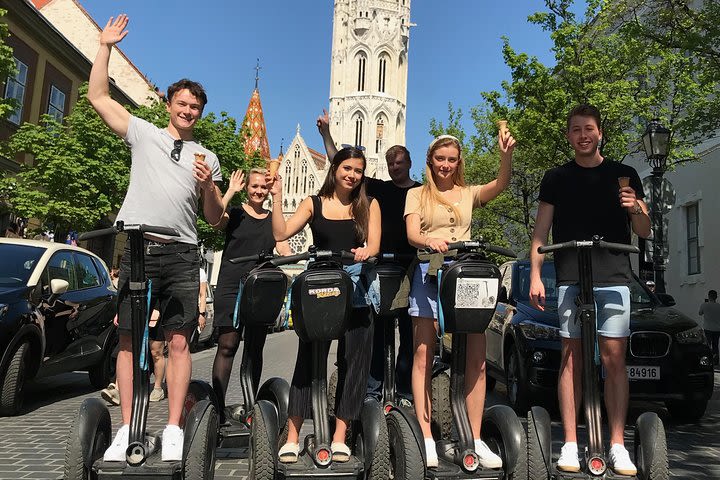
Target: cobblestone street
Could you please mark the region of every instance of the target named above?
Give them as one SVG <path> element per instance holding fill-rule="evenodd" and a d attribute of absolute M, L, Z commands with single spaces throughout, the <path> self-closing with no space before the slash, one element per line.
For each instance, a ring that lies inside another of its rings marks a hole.
<path fill-rule="evenodd" d="M 66 437 L 71 424 L 83 399 L 98 396 L 98 392 L 91 387 L 86 372 L 77 372 L 32 382 L 26 389 L 26 405 L 21 416 L 0 419 L 0 479 L 61 479 Z M 666 424 L 672 478 L 720 479 L 720 396 L 717 390 L 702 422 L 691 424 L 678 424 L 669 419 L 666 411 L 656 404 L 632 404 L 628 424 L 632 425 L 636 416 L 646 409 L 656 410 Z M 292 331 L 269 336 L 266 346 L 264 378 L 275 376 L 290 378 L 295 357 L 296 337 Z M 247 479 L 247 460 L 217 458 L 215 479 Z M 209 380 L 215 348 L 193 354 L 195 377 Z M 148 425 L 149 431 L 160 431 L 165 424 L 167 400 L 157 403 L 151 403 Z M 239 383 L 236 379 L 241 356 L 238 351 L 228 398 L 229 403 L 239 402 L 241 398 Z M 501 384 L 488 398 L 489 404 L 505 401 Z M 109 408 L 116 429 L 120 413 L 118 406 Z M 630 448 L 633 430 L 629 428 L 626 438 Z M 559 422 L 554 422 L 555 439 L 560 432 Z M 720 384 L 720 373 L 716 372 L 715 385 Z M 555 456 L 559 453 L 560 444 L 555 444 Z M 329 358 L 334 361 L 334 349 Z"/>

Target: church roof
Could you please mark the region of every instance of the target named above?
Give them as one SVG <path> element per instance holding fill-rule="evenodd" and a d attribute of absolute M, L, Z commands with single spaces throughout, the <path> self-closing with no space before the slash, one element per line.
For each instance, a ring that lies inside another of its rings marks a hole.
<path fill-rule="evenodd" d="M 248 136 L 245 143 L 245 151 L 248 156 L 252 156 L 254 152 L 259 151 L 261 157 L 267 161 L 271 158 L 265 122 L 260 97 L 259 91 L 256 87 L 252 94 L 243 122 L 243 126 L 247 128 Z"/>
<path fill-rule="evenodd" d="M 308 147 L 308 150 L 318 170 L 324 170 L 326 163 L 326 156 L 317 151 L 313 149 Z"/>

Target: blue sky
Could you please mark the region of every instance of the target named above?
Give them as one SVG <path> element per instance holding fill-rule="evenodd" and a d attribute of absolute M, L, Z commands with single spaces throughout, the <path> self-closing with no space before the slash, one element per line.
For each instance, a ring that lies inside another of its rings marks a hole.
<path fill-rule="evenodd" d="M 141 0 L 114 1 L 100 0 L 79 0 L 99 25 L 104 26 L 109 16 L 124 12 L 130 16 L 129 34 L 120 46 L 141 71 L 162 89 L 183 76 L 203 82 L 210 98 L 206 111 L 226 111 L 240 121 L 244 115 L 254 84 L 256 58 L 261 58 L 260 90 L 272 155 L 277 155 L 282 137 L 288 145 L 299 122 L 303 136 L 310 147 L 323 151 L 315 125 L 316 117 L 328 103 L 333 4 L 332 0 L 277 0 L 254 2 L 243 0 L 176 0 L 172 2 Z M 544 8 L 543 0 L 506 0 L 498 3 L 485 0 L 413 0 L 410 20 L 417 25 L 410 30 L 406 144 L 415 159 L 413 171 L 418 176 L 427 145 L 431 140 L 429 125 L 432 117 L 446 121 L 448 101 L 466 112 L 466 132 L 472 134 L 468 108 L 481 102 L 480 92 L 500 88 L 501 81 L 511 76 L 501 57 L 501 36 L 506 35 L 515 49 L 537 56 L 546 63 L 552 62 L 550 37 L 538 27 L 527 23 L 527 16 Z"/>

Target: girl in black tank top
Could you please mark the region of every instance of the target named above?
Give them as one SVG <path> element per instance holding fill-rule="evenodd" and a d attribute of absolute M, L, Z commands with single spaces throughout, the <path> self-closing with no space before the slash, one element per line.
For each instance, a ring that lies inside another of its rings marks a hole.
<path fill-rule="evenodd" d="M 262 206 L 269 192 L 264 169 L 253 169 L 249 172 L 246 191 L 248 196 L 247 204 L 231 208 L 221 221 L 225 232 L 225 242 L 214 303 L 215 314 L 214 325 L 219 327 L 218 345 L 212 371 L 213 387 L 218 397 L 220 420 L 224 423 L 226 415 L 224 401 L 234 360 L 243 331 L 243 318 L 238 318 L 237 329 L 234 324 L 234 310 L 240 283 L 251 269 L 255 266 L 254 262 L 239 264 L 231 264 L 228 260 L 235 257 L 271 252 L 276 248 L 281 255 L 287 255 L 291 252 L 287 242 L 276 242 L 273 236 L 271 215 Z M 251 349 L 253 361 L 252 382 L 253 389 L 257 392 L 263 365 L 263 351 L 267 330 L 263 328 L 244 331 L 246 347 Z M 223 203 L 226 209 L 233 196 L 244 188 L 244 174 L 238 170 L 232 174 L 229 187 L 223 199 Z"/>
<path fill-rule="evenodd" d="M 317 196 L 308 197 L 303 200 L 294 214 L 286 221 L 282 213 L 282 178 L 277 174 L 271 189 L 274 207 L 272 214 L 273 232 L 276 240 L 284 240 L 299 232 L 309 223 L 315 246 L 321 249 L 336 251 L 345 250 L 355 253 L 355 262 L 361 262 L 379 253 L 380 237 L 380 210 L 377 201 L 367 197 L 363 180 L 366 163 L 363 152 L 355 148 L 346 148 L 335 154 L 325 180 Z M 350 328 L 338 343 L 338 385 L 336 395 L 336 426 L 331 447 L 334 461 L 342 462 L 349 460 L 350 450 L 344 442 L 348 423 L 358 417 L 364 397 L 369 371 L 373 332 L 370 310 L 366 307 L 354 308 Z M 311 345 L 300 341 L 293 378 L 291 383 L 287 443 L 281 447 L 279 454 L 280 461 L 288 463 L 297 461 L 299 449 L 298 440 L 303 419 L 312 416 L 310 387 L 311 383 Z M 330 345 L 328 341 L 325 348 L 326 356 Z"/>

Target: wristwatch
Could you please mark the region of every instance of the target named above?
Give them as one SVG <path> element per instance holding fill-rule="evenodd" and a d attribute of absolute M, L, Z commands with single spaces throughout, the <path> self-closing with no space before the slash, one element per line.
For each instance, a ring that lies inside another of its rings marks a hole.
<path fill-rule="evenodd" d="M 640 203 L 636 200 L 632 210 L 631 213 L 633 215 L 638 215 L 643 213 L 642 207 L 641 207 Z"/>

